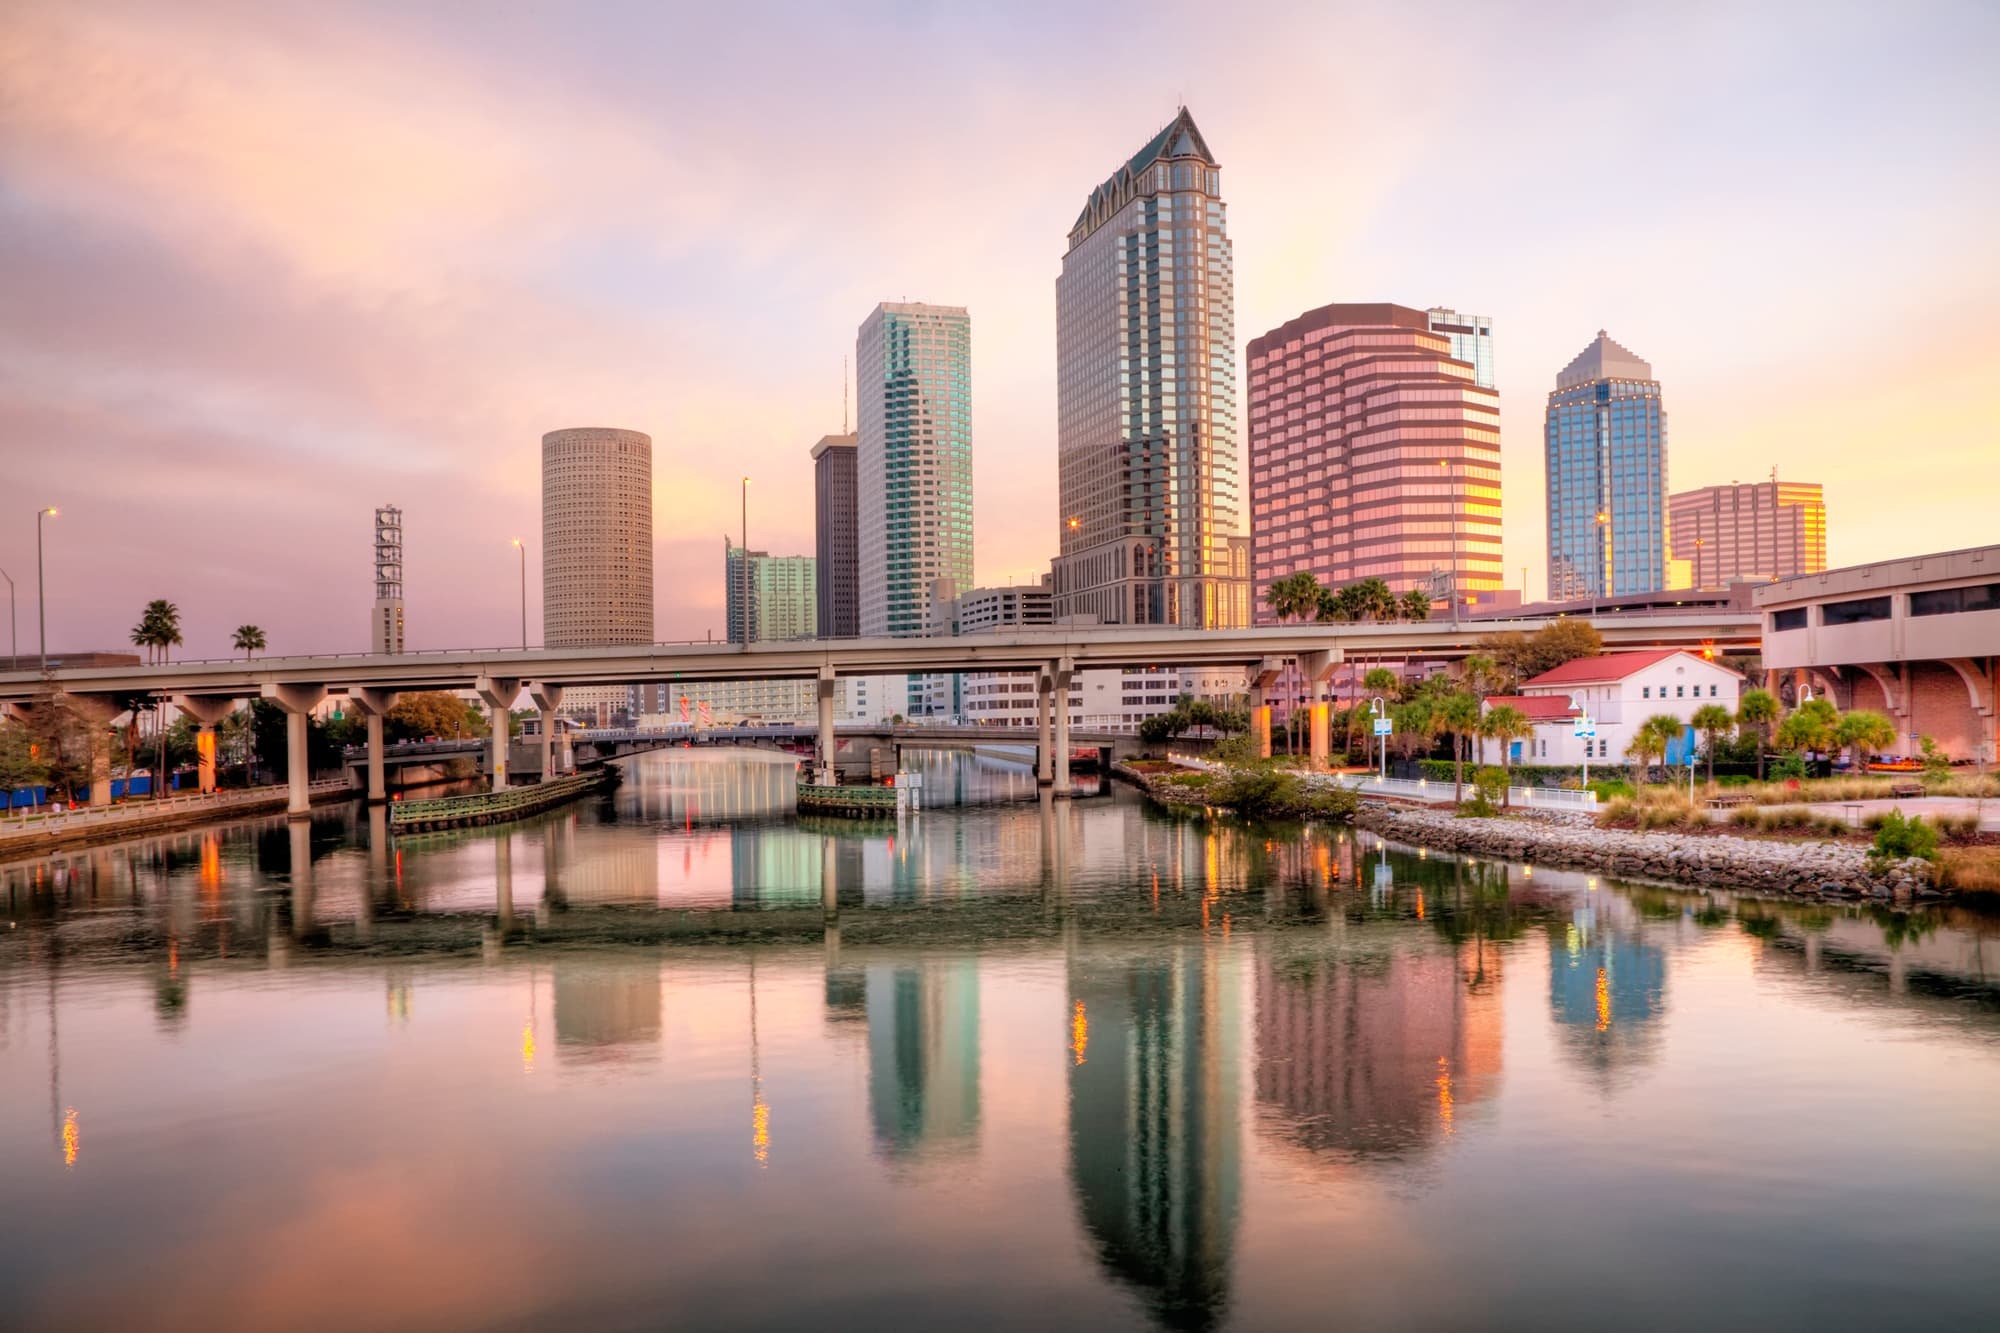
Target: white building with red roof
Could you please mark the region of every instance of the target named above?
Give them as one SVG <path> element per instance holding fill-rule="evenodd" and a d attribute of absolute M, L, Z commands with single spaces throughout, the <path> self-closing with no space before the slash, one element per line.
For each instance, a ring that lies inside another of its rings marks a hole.
<path fill-rule="evenodd" d="M 1622 762 L 1634 730 L 1648 718 L 1664 713 L 1689 721 L 1697 709 L 1713 702 L 1735 713 L 1743 681 L 1737 673 L 1683 649 L 1603 654 L 1575 660 L 1522 682 L 1516 695 L 1486 697 L 1484 710 L 1509 705 L 1527 716 L 1536 733 L 1529 741 L 1513 743 L 1513 763 L 1558 765 Z M 1691 731 L 1668 753 L 1668 763 L 1686 763 L 1696 741 Z M 1574 734 L 1586 717 L 1595 737 L 1578 737 Z"/>

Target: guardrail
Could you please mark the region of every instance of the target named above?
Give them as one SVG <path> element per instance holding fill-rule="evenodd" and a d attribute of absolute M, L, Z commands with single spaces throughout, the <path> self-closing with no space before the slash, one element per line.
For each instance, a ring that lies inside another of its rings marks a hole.
<path fill-rule="evenodd" d="M 155 799 L 137 798 L 105 806 L 87 806 L 72 810 L 51 805 L 30 808 L 0 817 L 0 834 L 47 830 L 66 831 L 81 828 L 143 822 L 153 817 L 203 810 L 222 811 L 271 804 L 284 805 L 288 800 L 288 787 L 281 783 L 253 788 L 190 794 Z M 315 796 L 354 790 L 346 778 L 317 780 L 309 785 L 309 794 Z"/>
<path fill-rule="evenodd" d="M 1332 786 L 1384 797 L 1432 803 L 1451 803 L 1454 798 L 1454 784 L 1450 782 L 1385 778 L 1375 774 L 1350 773 L 1332 774 L 1302 772 L 1301 776 L 1309 786 Z M 1514 806 L 1532 809 L 1566 810 L 1595 814 L 1600 804 L 1594 792 L 1559 788 L 1510 786 L 1507 790 L 1507 801 Z M 1169 753 L 1168 759 L 1177 765 L 1208 772 L 1227 771 L 1228 765 L 1189 755 Z M 1472 785 L 1469 781 L 1463 785 L 1469 791 Z"/>
<path fill-rule="evenodd" d="M 549 781 L 479 793 L 412 801 L 399 801 L 392 804 L 390 819 L 392 830 L 408 832 L 490 823 L 519 818 L 579 796 L 600 783 L 601 779 L 595 774 L 556 778 Z"/>

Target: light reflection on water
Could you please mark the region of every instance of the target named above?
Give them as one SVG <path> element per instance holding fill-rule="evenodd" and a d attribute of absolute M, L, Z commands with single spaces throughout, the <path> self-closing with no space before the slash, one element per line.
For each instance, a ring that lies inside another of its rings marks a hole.
<path fill-rule="evenodd" d="M 2000 1233 L 2000 1167 L 1990 1128 L 2000 1081 L 2000 930 L 1963 911 L 1911 916 L 1684 893 L 1402 849 L 1341 831 L 1166 820 L 1123 796 L 1039 802 L 1026 771 L 943 754 L 924 761 L 929 810 L 898 823 L 802 825 L 784 818 L 790 769 L 703 755 L 644 759 L 616 794 L 517 826 L 397 842 L 355 812 L 197 832 L 0 869 L 8 926 L 0 938 L 0 1272 L 10 1327 L 1172 1327 L 1676 1325 L 1992 1325 L 2000 1306 L 1989 1258 Z"/>

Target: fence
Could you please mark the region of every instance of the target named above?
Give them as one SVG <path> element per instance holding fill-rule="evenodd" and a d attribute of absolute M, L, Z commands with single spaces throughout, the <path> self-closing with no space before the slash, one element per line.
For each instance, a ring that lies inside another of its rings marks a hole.
<path fill-rule="evenodd" d="M 1454 784 L 1447 780 L 1382 778 L 1374 774 L 1323 774 L 1301 773 L 1308 786 L 1332 786 L 1358 791 L 1363 795 L 1435 803 L 1451 803 L 1454 798 Z M 1508 803 L 1526 809 L 1566 810 L 1593 813 L 1598 809 L 1598 798 L 1591 791 L 1533 787 L 1509 787 Z M 1169 752 L 1168 760 L 1181 766 L 1209 772 L 1227 771 L 1227 765 L 1185 754 Z"/>
<path fill-rule="evenodd" d="M 288 799 L 288 789 L 284 784 L 201 794 L 190 794 L 104 806 L 87 806 L 73 810 L 55 806 L 43 806 L 0 818 L 0 834 L 13 834 L 31 831 L 67 831 L 102 825 L 142 824 L 156 818 L 194 811 L 254 810 L 264 806 L 284 807 Z M 311 796 L 354 790 L 346 778 L 314 781 L 309 788 Z"/>

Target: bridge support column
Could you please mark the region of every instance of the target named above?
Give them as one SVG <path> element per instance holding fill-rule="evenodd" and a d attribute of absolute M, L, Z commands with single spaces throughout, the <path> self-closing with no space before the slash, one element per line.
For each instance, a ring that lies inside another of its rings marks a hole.
<path fill-rule="evenodd" d="M 529 688 L 530 697 L 538 711 L 540 742 L 541 781 L 547 782 L 555 776 L 556 753 L 554 730 L 563 687 L 542 682 L 533 682 Z M 565 753 L 563 771 L 568 767 Z"/>
<path fill-rule="evenodd" d="M 348 687 L 348 697 L 355 710 L 363 714 L 366 731 L 367 773 L 366 799 L 369 804 L 381 804 L 387 800 L 384 766 L 384 720 L 387 712 L 393 706 L 397 696 L 394 692 L 370 687 Z"/>
<path fill-rule="evenodd" d="M 216 734 L 214 728 L 234 711 L 236 699 L 226 696 L 180 695 L 175 698 L 176 706 L 197 723 L 196 745 L 198 765 L 198 791 L 205 795 L 215 792 Z"/>
<path fill-rule="evenodd" d="M 109 725 L 123 711 L 113 697 L 64 691 L 63 699 L 67 706 L 87 726 L 90 742 L 90 779 L 89 802 L 94 807 L 101 808 L 110 804 L 112 782 L 110 769 L 111 743 Z"/>
<path fill-rule="evenodd" d="M 1330 704 L 1323 699 L 1326 683 L 1343 656 L 1337 648 L 1300 653 L 1298 659 L 1299 670 L 1304 680 L 1309 706 L 1309 750 L 1311 767 L 1318 770 L 1330 767 Z"/>
<path fill-rule="evenodd" d="M 268 683 L 263 686 L 262 696 L 277 703 L 287 714 L 287 737 L 288 817 L 302 819 L 310 814 L 309 782 L 308 719 L 312 711 L 325 698 L 327 691 L 324 685 L 308 685 Z"/>
<path fill-rule="evenodd" d="M 509 785 L 508 754 L 511 707 L 520 690 L 519 679 L 481 677 L 475 682 L 475 691 L 488 708 L 491 727 L 489 742 L 492 775 L 491 790 L 502 791 Z"/>
<path fill-rule="evenodd" d="M 1269 759 L 1272 754 L 1271 732 L 1272 710 L 1266 699 L 1267 689 L 1279 677 L 1284 665 L 1281 659 L 1265 658 L 1250 667 L 1248 673 L 1248 690 L 1251 731 L 1257 742 L 1259 757 Z"/>
<path fill-rule="evenodd" d="M 1070 737 L 1069 688 L 1074 669 L 1072 659 L 1064 658 L 1051 665 L 1054 712 L 1054 773 L 1053 794 L 1058 798 L 1067 798 L 1073 795 L 1070 767 Z"/>
<path fill-rule="evenodd" d="M 821 667 L 817 681 L 817 783 L 825 787 L 837 783 L 836 765 L 837 740 L 834 717 L 836 678 L 831 667 Z"/>
<path fill-rule="evenodd" d="M 1040 787 L 1052 786 L 1054 778 L 1052 743 L 1052 676 L 1044 669 L 1037 671 L 1036 682 L 1037 704 L 1037 782 Z"/>

